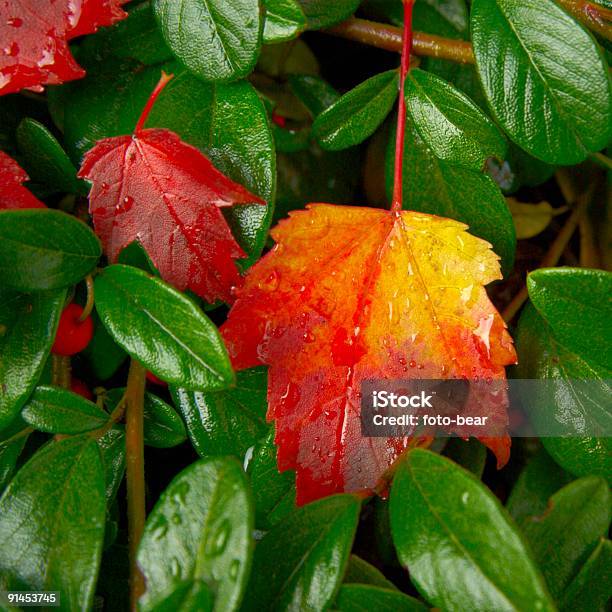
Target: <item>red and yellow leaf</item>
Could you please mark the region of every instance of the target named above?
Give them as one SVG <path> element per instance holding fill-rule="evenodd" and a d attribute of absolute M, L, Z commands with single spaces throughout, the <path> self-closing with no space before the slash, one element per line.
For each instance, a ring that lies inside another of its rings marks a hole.
<path fill-rule="evenodd" d="M 230 301 L 232 288 L 242 282 L 234 260 L 246 256 L 232 235 L 221 209 L 236 204 L 266 203 L 221 173 L 199 150 L 181 141 L 177 135 L 166 129 L 142 129 L 151 106 L 167 81 L 165 76 L 152 95 L 132 136 L 122 136 L 100 140 L 86 155 L 78 175 L 91 181 L 90 208 L 96 231 L 110 260 L 115 261 L 120 251 L 134 240 L 139 241 L 164 279 L 182 290 L 188 288 L 209 302 L 219 299 Z"/>
<path fill-rule="evenodd" d="M 9 156 L 0 150 L 0 210 L 5 209 L 30 208 L 45 208 L 45 205 L 39 200 L 26 188 L 21 184 L 28 180 L 28 176 L 24 170 Z"/>
<path fill-rule="evenodd" d="M 250 270 L 221 331 L 236 369 L 263 364 L 269 365 L 268 418 L 275 420 L 279 470 L 296 469 L 299 504 L 336 492 L 373 489 L 411 441 L 406 438 L 365 438 L 360 434 L 360 382 L 367 379 L 438 379 L 442 378 L 505 379 L 504 366 L 516 361 L 511 339 L 499 314 L 488 299 L 484 285 L 500 277 L 498 260 L 487 243 L 466 233 L 466 225 L 448 219 L 407 211 L 396 213 L 371 208 L 310 204 L 306 211 L 294 212 L 271 232 L 277 245 Z M 506 404 L 488 397 L 470 397 L 469 412 L 487 415 L 497 437 L 483 440 L 496 454 L 500 465 L 507 462 L 510 442 L 506 432 Z"/>
<path fill-rule="evenodd" d="M 94 32 L 98 26 L 109 25 L 128 15 L 118 7 L 123 2 L 116 0 L 12 0 L 0 3 L 0 38 L 1 43 L 0 62 L 0 95 L 17 92 L 25 88 L 41 90 L 43 85 L 58 84 L 83 77 L 86 73 L 76 62 L 69 49 L 68 40 L 80 35 Z"/>

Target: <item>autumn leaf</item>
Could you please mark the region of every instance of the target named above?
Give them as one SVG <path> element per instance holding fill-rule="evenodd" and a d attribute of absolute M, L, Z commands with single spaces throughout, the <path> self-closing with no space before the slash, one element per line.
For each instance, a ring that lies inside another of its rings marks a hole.
<path fill-rule="evenodd" d="M 132 136 L 121 136 L 100 140 L 86 155 L 78 175 L 91 181 L 90 208 L 96 232 L 101 239 L 107 256 L 113 263 L 124 247 L 136 240 L 143 246 L 163 279 L 182 290 L 188 288 L 209 302 L 219 299 L 231 301 L 231 289 L 242 281 L 234 260 L 246 256 L 232 235 L 221 209 L 236 204 L 266 203 L 224 175 L 197 149 L 181 141 L 175 133 L 165 129 L 142 129 L 156 98 L 170 78 L 164 75 L 148 101 Z"/>
<path fill-rule="evenodd" d="M 411 441 L 406 438 L 367 438 L 360 436 L 360 382 L 369 379 L 444 378 L 505 379 L 504 366 L 516 362 L 514 348 L 500 316 L 490 302 L 483 286 L 500 277 L 498 259 L 487 243 L 466 233 L 466 225 L 448 219 L 407 211 L 396 213 L 372 208 L 311 204 L 306 211 L 293 212 L 272 231 L 276 246 L 250 270 L 221 332 L 237 370 L 263 364 L 269 365 L 268 418 L 275 420 L 279 470 L 297 469 L 298 504 L 336 492 L 372 489 Z M 496 454 L 500 467 L 508 460 L 510 440 L 506 434 L 507 419 L 505 402 L 489 395 L 470 396 L 469 409 L 472 414 L 486 414 L 499 437 L 482 439 Z"/>
<path fill-rule="evenodd" d="M 123 0 L 57 0 L 53 2 L 34 0 L 13 0 L 0 3 L 0 38 L 2 45 L 0 56 L 0 95 L 17 92 L 25 88 L 41 91 L 43 85 L 58 84 L 83 77 L 86 73 L 76 62 L 68 46 L 68 40 L 80 35 L 93 32 L 100 26 L 110 25 L 127 16 L 120 8 Z"/>
<path fill-rule="evenodd" d="M 23 182 L 28 180 L 28 176 L 24 170 L 9 156 L 0 150 L 0 210 L 5 209 L 28 208 L 43 208 L 46 206 L 39 200 L 26 188 L 22 186 Z"/>

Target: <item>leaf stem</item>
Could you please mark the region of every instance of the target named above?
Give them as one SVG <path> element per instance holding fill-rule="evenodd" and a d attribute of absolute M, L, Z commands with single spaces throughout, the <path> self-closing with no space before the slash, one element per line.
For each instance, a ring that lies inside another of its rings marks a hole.
<path fill-rule="evenodd" d="M 402 29 L 394 26 L 358 18 L 351 18 L 323 31 L 329 34 L 352 40 L 389 51 L 401 52 L 403 45 Z M 451 39 L 419 32 L 413 32 L 412 39 L 412 50 L 414 54 L 452 61 L 463 64 L 474 64 L 475 60 L 471 44 L 466 41 Z"/>
<path fill-rule="evenodd" d="M 582 217 L 586 210 L 595 190 L 595 183 L 592 183 L 587 191 L 580 195 L 577 200 L 575 207 L 546 253 L 542 259 L 538 268 L 543 268 L 552 267 L 557 264 L 574 233 Z M 514 297 L 502 313 L 502 317 L 506 322 L 510 322 L 522 307 L 528 297 L 528 292 L 527 287 L 525 284 L 521 289 Z"/>
<path fill-rule="evenodd" d="M 608 171 L 612 170 L 612 159 L 605 155 L 599 152 L 590 155 L 589 158 L 594 162 Z"/>
<path fill-rule="evenodd" d="M 130 365 L 125 395 L 126 419 L 126 477 L 128 514 L 128 536 L 130 567 L 130 591 L 131 609 L 135 612 L 140 596 L 145 592 L 144 578 L 138 566 L 136 558 L 138 548 L 144 528 L 145 518 L 144 444 L 143 439 L 144 398 L 146 369 L 136 360 L 132 359 Z"/>
<path fill-rule="evenodd" d="M 406 106 L 404 94 L 404 83 L 410 67 L 410 55 L 412 48 L 412 12 L 414 0 L 404 0 L 404 21 L 403 40 L 400 73 L 400 85 L 397 126 L 396 134 L 393 194 L 391 206 L 391 211 L 397 213 L 402 209 L 403 165 L 406 113 Z"/>
<path fill-rule="evenodd" d="M 86 276 L 85 280 L 87 291 L 87 299 L 83 311 L 79 317 L 79 321 L 83 323 L 91 313 L 93 309 L 94 303 L 94 285 L 93 278 L 90 274 Z"/>
<path fill-rule="evenodd" d="M 560 6 L 582 24 L 608 41 L 612 41 L 612 29 L 609 24 L 612 20 L 612 10 L 597 5 L 587 0 L 556 0 Z"/>
<path fill-rule="evenodd" d="M 70 357 L 55 354 L 51 354 L 51 374 L 52 384 L 69 390 L 71 386 L 71 364 Z"/>
<path fill-rule="evenodd" d="M 134 129 L 134 135 L 138 136 L 142 131 L 150 113 L 159 95 L 174 75 L 172 74 L 168 74 L 163 71 L 162 70 L 160 79 L 149 98 Z"/>

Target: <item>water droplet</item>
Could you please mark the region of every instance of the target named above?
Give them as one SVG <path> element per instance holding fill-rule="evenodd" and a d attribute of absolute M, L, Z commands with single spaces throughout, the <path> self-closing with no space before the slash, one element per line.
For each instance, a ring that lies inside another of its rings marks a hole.
<path fill-rule="evenodd" d="M 303 334 L 303 338 L 306 343 L 313 343 L 315 340 L 315 336 L 311 332 L 307 331 Z"/>
<path fill-rule="evenodd" d="M 168 530 L 168 525 L 166 520 L 164 516 L 161 514 L 159 518 L 153 527 L 153 537 L 155 540 L 159 540 L 163 538 L 166 534 Z"/>
<path fill-rule="evenodd" d="M 17 17 L 12 17 L 14 18 L 9 18 L 6 23 L 9 26 L 17 28 L 21 27 L 23 25 L 23 21 L 21 18 Z"/>
<path fill-rule="evenodd" d="M 225 550 L 229 536 L 231 527 L 229 521 L 225 518 L 221 523 L 215 534 L 210 542 L 209 553 L 212 556 L 218 556 Z"/>
<path fill-rule="evenodd" d="M 258 287 L 263 291 L 267 292 L 271 292 L 275 291 L 278 287 L 279 283 L 279 275 L 276 270 L 272 270 L 268 276 L 262 281 L 258 282 Z"/>
<path fill-rule="evenodd" d="M 173 499 L 177 505 L 184 505 L 186 502 L 186 498 L 190 490 L 190 485 L 186 482 L 179 482 L 175 487 L 173 493 Z"/>
<path fill-rule="evenodd" d="M 241 565 L 240 561 L 238 559 L 234 559 L 230 564 L 229 569 L 229 576 L 231 580 L 236 580 L 237 577 L 240 569 Z"/>
<path fill-rule="evenodd" d="M 412 368 L 416 367 L 416 361 L 412 360 L 411 359 L 408 365 Z"/>
<path fill-rule="evenodd" d="M 180 563 L 177 557 L 172 557 L 170 563 L 170 568 L 171 574 L 175 577 L 179 577 L 181 573 L 181 568 Z"/>
<path fill-rule="evenodd" d="M 178 514 L 174 514 L 171 518 L 171 522 L 175 525 L 179 526 L 182 522 L 182 519 L 180 515 Z"/>
<path fill-rule="evenodd" d="M 467 491 L 463 493 L 461 497 L 461 500 L 464 505 L 468 503 L 469 499 L 469 491 L 468 493 Z"/>

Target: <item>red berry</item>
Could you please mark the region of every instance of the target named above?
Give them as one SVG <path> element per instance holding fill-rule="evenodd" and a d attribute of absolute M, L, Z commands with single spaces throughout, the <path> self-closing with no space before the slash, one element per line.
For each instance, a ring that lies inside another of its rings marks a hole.
<path fill-rule="evenodd" d="M 272 116 L 272 121 L 277 125 L 282 128 L 286 128 L 286 119 L 285 117 L 280 115 L 273 111 Z"/>
<path fill-rule="evenodd" d="M 55 341 L 52 347 L 52 352 L 58 355 L 66 356 L 70 356 L 80 352 L 87 347 L 93 335 L 93 321 L 89 316 L 83 321 L 78 321 L 84 309 L 79 304 L 71 303 L 64 310 L 61 315 Z"/>
<path fill-rule="evenodd" d="M 160 379 L 151 372 L 147 370 L 146 374 L 146 378 L 152 383 L 156 385 L 163 386 L 167 386 L 166 382 Z"/>
<path fill-rule="evenodd" d="M 93 401 L 93 395 L 90 390 L 84 382 L 76 378 L 72 378 L 71 383 L 71 391 L 82 396 L 83 397 L 88 400 Z"/>

